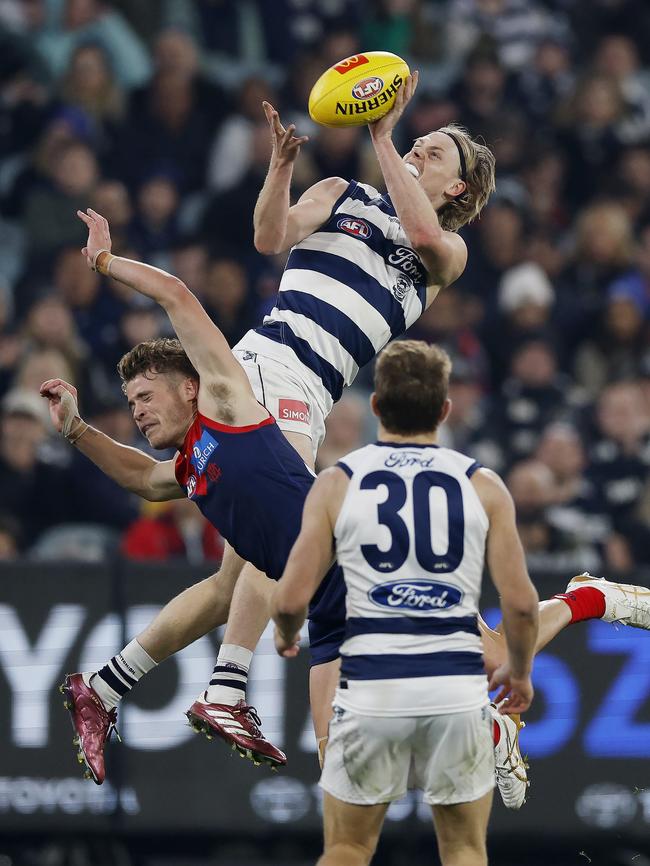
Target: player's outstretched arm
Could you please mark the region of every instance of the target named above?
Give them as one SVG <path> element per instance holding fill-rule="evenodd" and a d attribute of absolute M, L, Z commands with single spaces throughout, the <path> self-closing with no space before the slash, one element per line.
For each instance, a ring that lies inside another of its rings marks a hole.
<path fill-rule="evenodd" d="M 290 187 L 294 164 L 302 145 L 309 140 L 306 136 L 298 137 L 294 135 L 295 127 L 292 123 L 287 129 L 282 125 L 277 111 L 268 102 L 264 102 L 263 107 L 271 131 L 272 151 L 268 174 L 258 198 L 254 212 L 254 241 L 257 251 L 268 256 L 285 251 L 312 233 L 326 221 L 333 205 L 347 186 L 347 182 L 340 178 L 328 178 L 315 184 L 303 194 L 296 205 L 290 207 Z"/>
<path fill-rule="evenodd" d="M 297 655 L 300 630 L 307 616 L 307 607 L 331 564 L 334 557 L 334 527 L 350 480 L 340 468 L 332 467 L 320 473 L 306 499 L 302 519 L 301 531 L 293 546 L 283 574 L 275 588 L 271 603 L 271 616 L 275 623 L 275 643 L 277 652 L 287 658 Z"/>
<path fill-rule="evenodd" d="M 499 476 L 489 470 L 481 469 L 474 474 L 472 480 L 490 521 L 487 543 L 487 560 L 492 579 L 499 594 L 509 661 L 495 671 L 490 682 L 490 689 L 501 687 L 497 702 L 508 696 L 507 713 L 518 713 L 527 710 L 533 698 L 533 689 L 530 677 L 538 629 L 538 594 L 528 575 L 523 549 L 517 532 L 515 509 L 512 497 Z"/>
<path fill-rule="evenodd" d="M 455 281 L 464 270 L 467 259 L 467 251 L 464 241 L 456 234 L 444 231 L 441 227 L 435 210 L 421 186 L 407 169 L 392 141 L 392 131 L 415 92 L 418 81 L 418 72 L 414 71 L 398 90 L 393 107 L 383 118 L 369 125 L 370 134 L 388 191 L 401 223 L 413 247 L 421 258 L 428 272 L 430 288 L 427 299 L 429 304 L 440 289 Z"/>
<path fill-rule="evenodd" d="M 50 415 L 55 428 L 101 469 L 107 475 L 123 487 L 151 501 L 164 501 L 177 498 L 182 498 L 186 495 L 175 479 L 173 461 L 158 461 L 138 449 L 123 445 L 90 426 L 80 418 L 77 403 L 77 389 L 61 379 L 51 379 L 41 384 L 40 394 L 48 400 Z"/>
<path fill-rule="evenodd" d="M 86 213 L 77 210 L 77 215 L 87 225 L 89 233 L 87 245 L 82 251 L 90 267 L 121 282 L 157 302 L 164 308 L 185 351 L 203 381 L 228 379 L 230 386 L 240 385 L 244 389 L 251 390 L 246 375 L 235 359 L 225 338 L 220 330 L 211 320 L 198 300 L 183 282 L 167 272 L 140 262 L 112 255 L 109 221 L 90 208 Z"/>

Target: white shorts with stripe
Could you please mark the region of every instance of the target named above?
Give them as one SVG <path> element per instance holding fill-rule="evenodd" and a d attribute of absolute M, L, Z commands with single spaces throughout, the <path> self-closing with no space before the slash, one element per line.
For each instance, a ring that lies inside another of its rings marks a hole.
<path fill-rule="evenodd" d="M 303 434 L 311 438 L 314 459 L 325 435 L 325 409 L 299 372 L 274 359 L 246 349 L 236 349 L 232 352 L 245 371 L 257 400 L 264 405 L 275 418 L 279 428 L 284 431 Z"/>
<path fill-rule="evenodd" d="M 430 805 L 451 805 L 478 800 L 495 786 L 495 772 L 491 717 L 486 708 L 471 711 L 432 716 L 388 717 L 365 716 L 343 709 L 335 704 L 320 784 L 323 789 L 342 802 L 359 805 L 374 805 L 388 803 L 401 798 L 410 787 L 424 791 L 424 802 Z"/>

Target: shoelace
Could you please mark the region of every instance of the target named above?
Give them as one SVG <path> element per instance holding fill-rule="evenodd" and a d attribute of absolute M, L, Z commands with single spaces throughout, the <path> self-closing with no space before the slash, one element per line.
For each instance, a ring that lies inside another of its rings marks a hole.
<path fill-rule="evenodd" d="M 254 706 L 245 705 L 235 710 L 234 709 L 234 714 L 240 714 L 244 715 L 255 723 L 253 732 L 256 737 L 261 737 L 262 733 L 259 726 L 261 726 L 261 720 Z"/>

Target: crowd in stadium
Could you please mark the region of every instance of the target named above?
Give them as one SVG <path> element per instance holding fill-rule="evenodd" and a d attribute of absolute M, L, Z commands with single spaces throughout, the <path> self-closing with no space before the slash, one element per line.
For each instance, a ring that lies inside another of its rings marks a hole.
<path fill-rule="evenodd" d="M 152 263 L 177 275 L 194 291 L 232 345 L 273 306 L 284 257 L 263 257 L 254 250 L 252 212 L 268 166 L 271 137 L 260 103 L 266 98 L 311 141 L 302 150 L 294 174 L 294 196 L 322 177 L 337 175 L 383 186 L 365 128 L 319 129 L 308 119 L 307 100 L 312 83 L 329 64 L 361 50 L 384 49 L 405 57 L 422 75 L 415 101 L 395 132 L 399 147 L 453 120 L 485 139 L 497 158 L 497 191 L 479 221 L 462 232 L 470 250 L 467 269 L 456 285 L 445 290 L 407 335 L 439 343 L 453 356 L 452 411 L 441 440 L 503 474 L 517 504 L 520 531 L 532 570 L 621 574 L 644 564 L 650 531 L 650 7 L 642 0 L 328 0 L 221 0 L 122 0 L 4 0 L 0 10 L 0 557 L 97 557 L 114 548 L 134 558 L 219 559 L 222 542 L 188 501 L 146 508 L 52 432 L 46 402 L 37 395 L 41 381 L 56 375 L 77 386 L 83 418 L 120 441 L 146 448 L 132 423 L 114 368 L 122 353 L 139 341 L 170 333 L 163 311 L 121 285 L 90 271 L 81 253 L 87 232 L 75 213 L 90 206 L 110 220 L 114 253 Z M 366 399 L 373 372 L 366 369 L 331 414 L 319 466 L 323 468 L 374 434 Z"/>

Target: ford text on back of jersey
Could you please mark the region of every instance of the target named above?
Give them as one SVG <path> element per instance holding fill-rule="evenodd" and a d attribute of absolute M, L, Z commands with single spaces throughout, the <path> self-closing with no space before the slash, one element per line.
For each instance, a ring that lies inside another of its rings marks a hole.
<path fill-rule="evenodd" d="M 435 446 L 376 443 L 346 456 L 338 465 L 351 477 L 349 487 L 335 528 L 337 559 L 343 571 L 347 589 L 346 639 L 341 649 L 343 687 L 337 694 L 337 703 L 353 711 L 374 715 L 425 715 L 478 709 L 487 703 L 487 688 L 477 619 L 488 519 L 470 479 L 478 465 L 471 459 L 452 450 Z"/>

